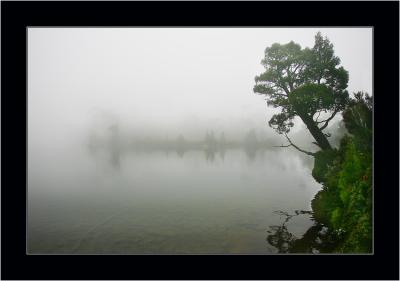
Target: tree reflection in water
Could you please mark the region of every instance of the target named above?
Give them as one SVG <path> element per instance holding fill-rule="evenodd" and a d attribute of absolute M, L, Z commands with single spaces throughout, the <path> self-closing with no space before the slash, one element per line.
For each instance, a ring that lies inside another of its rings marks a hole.
<path fill-rule="evenodd" d="M 210 149 L 206 148 L 204 151 L 204 154 L 207 162 L 214 162 L 215 157 L 215 153 L 218 151 L 215 149 Z"/>
<path fill-rule="evenodd" d="M 110 163 L 113 168 L 118 169 L 120 168 L 120 161 L 121 149 L 119 133 L 119 128 L 118 124 L 114 124 L 108 128 L 111 133 L 109 142 L 110 158 Z"/>
<path fill-rule="evenodd" d="M 270 226 L 269 234 L 266 239 L 270 245 L 274 246 L 278 251 L 278 253 L 329 253 L 335 250 L 339 240 L 337 234 L 331 231 L 325 226 L 317 221 L 305 232 L 301 238 L 298 238 L 287 230 L 287 225 L 293 217 L 301 215 L 312 215 L 312 211 L 295 210 L 294 214 L 290 214 L 282 211 L 276 211 L 275 213 L 285 217 L 283 224 L 279 225 Z"/>

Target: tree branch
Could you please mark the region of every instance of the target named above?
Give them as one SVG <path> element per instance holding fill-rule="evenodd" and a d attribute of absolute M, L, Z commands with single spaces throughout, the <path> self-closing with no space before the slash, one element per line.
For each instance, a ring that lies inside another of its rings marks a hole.
<path fill-rule="evenodd" d="M 315 156 L 315 153 L 314 153 L 307 151 L 304 150 L 300 148 L 291 141 L 289 137 L 288 137 L 286 133 L 284 133 L 285 136 L 289 143 L 289 145 L 273 146 L 276 147 L 288 147 L 292 146 L 299 151 L 306 154 L 311 156 Z"/>
<path fill-rule="evenodd" d="M 292 92 L 294 88 L 293 85 L 292 77 L 291 74 L 290 69 L 291 65 L 290 64 L 287 68 L 286 72 L 287 72 L 288 79 L 288 83 L 290 91 Z"/>
<path fill-rule="evenodd" d="M 285 94 L 278 93 L 274 93 L 273 96 L 278 96 L 282 97 L 287 98 L 287 95 Z"/>
<path fill-rule="evenodd" d="M 316 113 L 318 112 L 318 116 L 317 117 L 314 121 L 314 122 L 319 123 L 321 122 L 318 122 L 318 118 L 319 118 L 322 111 L 323 110 L 318 110 Z M 315 116 L 315 113 L 314 114 Z"/>
<path fill-rule="evenodd" d="M 312 143 L 321 148 L 319 144 L 316 142 L 312 142 Z"/>
<path fill-rule="evenodd" d="M 296 73 L 297 69 L 301 66 L 301 68 L 303 68 L 303 64 L 298 64 L 295 68 L 293 72 Z"/>
<path fill-rule="evenodd" d="M 329 123 L 335 116 L 339 111 L 340 110 L 335 110 L 331 116 L 327 119 L 322 121 L 317 122 L 317 123 L 321 123 L 325 122 L 325 124 L 321 127 L 319 128 L 321 131 L 327 127 Z"/>
<path fill-rule="evenodd" d="M 289 144 L 290 145 L 286 145 L 274 146 L 271 147 L 280 147 L 284 148 L 292 146 Z"/>

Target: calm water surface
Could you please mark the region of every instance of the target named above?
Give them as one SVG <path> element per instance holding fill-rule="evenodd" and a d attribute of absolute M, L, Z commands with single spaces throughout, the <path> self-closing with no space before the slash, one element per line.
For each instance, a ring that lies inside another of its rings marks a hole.
<path fill-rule="evenodd" d="M 104 151 L 89 151 L 83 144 L 48 153 L 30 152 L 28 162 L 28 253 L 88 254 L 265 254 L 278 252 L 276 248 L 269 244 L 266 238 L 269 226 L 282 224 L 283 218 L 274 211 L 311 210 L 310 201 L 320 188 L 311 175 L 311 161 L 289 148 L 277 148 L 254 152 L 238 149 L 233 149 L 215 153 L 209 153 L 199 150 L 182 152 L 166 151 L 141 152 L 133 151 L 116 152 Z M 313 224 L 309 214 L 293 218 L 287 226 L 290 232 L 299 237 Z"/>

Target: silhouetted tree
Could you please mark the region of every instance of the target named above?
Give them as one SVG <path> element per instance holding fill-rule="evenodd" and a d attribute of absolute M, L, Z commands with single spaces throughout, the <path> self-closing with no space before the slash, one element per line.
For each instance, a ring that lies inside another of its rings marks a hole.
<path fill-rule="evenodd" d="M 292 142 L 287 134 L 294 125 L 293 120 L 296 116 L 300 117 L 315 140 L 314 144 L 318 145 L 324 151 L 332 148 L 327 138 L 330 134 L 325 134 L 323 131 L 336 114 L 344 109 L 348 100 L 348 94 L 346 90 L 348 82 L 348 72 L 340 64 L 340 59 L 334 55 L 333 45 L 318 32 L 315 38 L 315 47 L 302 49 L 300 45 L 292 41 L 286 44 L 275 43 L 270 47 L 266 47 L 265 56 L 261 63 L 265 67 L 266 71 L 255 78 L 254 92 L 266 96 L 268 105 L 277 108 L 281 108 L 281 112 L 272 116 L 268 124 L 280 134 L 284 134 L 290 145 L 309 155 L 315 154 L 301 149 Z M 329 117 L 320 120 L 321 113 L 329 113 Z"/>

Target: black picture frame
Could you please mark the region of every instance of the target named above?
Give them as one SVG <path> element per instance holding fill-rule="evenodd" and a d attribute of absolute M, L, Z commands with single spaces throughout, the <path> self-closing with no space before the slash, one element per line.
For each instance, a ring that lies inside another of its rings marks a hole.
<path fill-rule="evenodd" d="M 1 5 L 2 73 L 1 96 L 2 106 L 2 208 L 2 279 L 203 279 L 399 279 L 399 180 L 398 174 L 399 136 L 399 79 L 399 2 L 221 2 L 107 2 L 46 2 L 2 1 Z M 176 255 L 118 256 L 96 255 L 26 255 L 26 248 L 26 94 L 26 26 L 240 26 L 333 27 L 349 27 L 372 26 L 374 41 L 374 213 L 374 253 L 370 255 L 250 255 L 240 256 L 218 255 Z"/>

